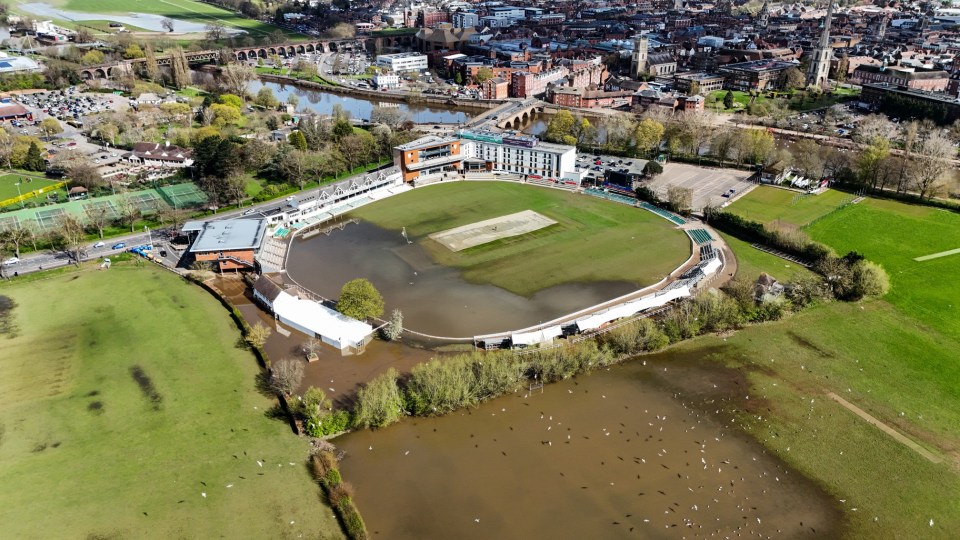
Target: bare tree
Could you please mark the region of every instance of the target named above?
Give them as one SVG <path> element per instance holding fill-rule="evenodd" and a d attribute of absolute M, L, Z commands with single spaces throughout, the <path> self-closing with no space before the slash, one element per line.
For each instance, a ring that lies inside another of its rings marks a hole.
<path fill-rule="evenodd" d="M 679 186 L 669 186 L 667 192 L 667 200 L 674 211 L 682 213 L 688 212 L 692 207 L 692 200 L 693 192 L 690 188 L 686 188 Z"/>
<path fill-rule="evenodd" d="M 304 371 L 303 362 L 294 359 L 286 358 L 276 363 L 271 369 L 270 382 L 271 388 L 288 396 L 292 395 L 302 380 Z"/>
<path fill-rule="evenodd" d="M 164 18 L 161 22 L 161 26 L 169 32 L 173 32 L 174 30 L 174 26 L 175 24 L 173 20 L 169 18 Z"/>
<path fill-rule="evenodd" d="M 79 219 L 69 214 L 65 214 L 60 219 L 56 228 L 56 239 L 61 248 L 71 257 L 76 265 L 80 266 L 82 248 L 85 238 L 85 232 L 84 227 Z"/>
<path fill-rule="evenodd" d="M 119 198 L 119 207 L 120 221 L 125 225 L 129 225 L 131 233 L 134 232 L 136 222 L 141 218 L 142 214 L 140 209 L 136 202 L 129 196 Z"/>
<path fill-rule="evenodd" d="M 232 63 L 224 66 L 221 70 L 221 85 L 225 91 L 242 97 L 246 95 L 249 84 L 258 77 L 253 67 L 243 64 Z"/>
<path fill-rule="evenodd" d="M 213 22 L 205 26 L 207 40 L 215 42 L 222 39 L 226 34 L 226 27 L 222 23 L 218 22 Z"/>
<path fill-rule="evenodd" d="M 87 219 L 89 224 L 97 229 L 98 234 L 101 239 L 104 237 L 104 230 L 113 220 L 112 216 L 108 212 L 109 206 L 103 206 L 95 207 L 92 205 L 85 206 Z"/>
<path fill-rule="evenodd" d="M 919 148 L 919 153 L 922 159 L 919 160 L 913 176 L 913 187 L 919 194 L 921 198 L 937 196 L 944 186 L 943 178 L 950 165 L 948 160 L 957 154 L 950 141 L 939 132 L 933 132 L 928 135 Z"/>

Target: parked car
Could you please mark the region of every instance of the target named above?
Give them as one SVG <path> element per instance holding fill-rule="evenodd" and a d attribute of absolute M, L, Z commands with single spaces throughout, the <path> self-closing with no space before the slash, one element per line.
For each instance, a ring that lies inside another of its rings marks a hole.
<path fill-rule="evenodd" d="M 3 266 L 8 266 L 15 265 L 19 263 L 19 258 L 15 257 L 11 257 L 3 261 Z"/>
<path fill-rule="evenodd" d="M 105 244 L 103 241 L 99 241 L 93 245 L 93 248 L 101 248 L 105 246 Z"/>
<path fill-rule="evenodd" d="M 114 245 L 113 245 L 111 249 L 115 250 L 119 250 L 125 248 L 126 244 L 123 242 L 121 242 Z"/>

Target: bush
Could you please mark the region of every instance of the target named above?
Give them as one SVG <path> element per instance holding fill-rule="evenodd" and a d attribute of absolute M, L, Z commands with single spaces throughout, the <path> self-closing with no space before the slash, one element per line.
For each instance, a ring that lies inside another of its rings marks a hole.
<path fill-rule="evenodd" d="M 359 390 L 356 403 L 354 424 L 361 427 L 383 427 L 399 420 L 402 414 L 403 401 L 397 383 L 398 373 L 391 367 L 388 371 L 372 379 L 369 383 Z"/>
<path fill-rule="evenodd" d="M 330 469 L 324 476 L 324 481 L 329 488 L 332 488 L 342 483 L 342 478 L 340 474 L 338 469 Z"/>
<path fill-rule="evenodd" d="M 383 298 L 377 289 L 367 279 L 359 278 L 347 282 L 342 288 L 335 308 L 344 315 L 362 321 L 371 318 L 378 318 L 383 314 L 384 308 Z"/>

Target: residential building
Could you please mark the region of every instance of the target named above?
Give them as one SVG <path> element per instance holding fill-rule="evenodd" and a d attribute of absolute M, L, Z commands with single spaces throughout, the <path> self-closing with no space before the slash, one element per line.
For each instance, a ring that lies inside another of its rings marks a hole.
<path fill-rule="evenodd" d="M 556 81 L 566 76 L 570 71 L 565 67 L 559 67 L 539 73 L 531 73 L 526 71 L 514 72 L 511 76 L 511 97 L 517 97 L 526 98 L 545 93 L 549 83 Z"/>
<path fill-rule="evenodd" d="M 462 11 L 451 14 L 451 21 L 454 28 L 473 28 L 479 25 L 479 16 L 474 12 L 469 12 Z"/>
<path fill-rule="evenodd" d="M 394 74 L 386 74 L 378 73 L 373 78 L 374 85 L 378 88 L 398 88 L 400 84 L 400 79 L 398 75 Z"/>
<path fill-rule="evenodd" d="M 483 99 L 506 99 L 509 95 L 509 82 L 503 78 L 495 77 L 484 82 L 481 87 Z"/>
<path fill-rule="evenodd" d="M 495 28 L 506 28 L 514 26 L 517 20 L 515 19 L 492 16 L 488 15 L 479 18 L 478 26 L 494 29 Z"/>
<path fill-rule="evenodd" d="M 422 54 L 413 52 L 400 53 L 380 55 L 376 56 L 376 65 L 386 68 L 393 72 L 398 73 L 414 71 L 421 72 L 428 69 L 428 57 Z"/>
<path fill-rule="evenodd" d="M 429 11 L 423 10 L 418 12 L 416 26 L 422 28 L 434 28 L 443 23 L 450 23 L 450 15 L 445 11 L 437 11 L 433 10 Z"/>
<path fill-rule="evenodd" d="M 549 86 L 547 93 L 547 101 L 556 105 L 567 107 L 588 108 L 613 108 L 631 104 L 632 91 L 612 91 L 590 90 L 580 86 L 567 87 L 557 86 Z"/>

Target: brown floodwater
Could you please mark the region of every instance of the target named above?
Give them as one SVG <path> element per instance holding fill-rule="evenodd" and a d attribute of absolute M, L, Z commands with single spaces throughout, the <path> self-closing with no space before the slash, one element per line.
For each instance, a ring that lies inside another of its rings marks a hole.
<path fill-rule="evenodd" d="M 287 274 L 303 286 L 326 298 L 336 298 L 343 283 L 356 278 L 368 278 L 383 295 L 387 314 L 397 307 L 403 312 L 405 328 L 435 336 L 464 337 L 519 329 L 535 325 L 634 291 L 638 286 L 628 282 L 597 282 L 566 284 L 541 290 L 528 299 L 492 285 L 476 284 L 465 281 L 458 270 L 433 263 L 429 254 L 416 242 L 408 244 L 399 232 L 383 229 L 367 222 L 349 225 L 342 231 L 293 241 L 287 263 Z"/>
<path fill-rule="evenodd" d="M 373 538 L 394 539 L 451 538 L 725 538 L 757 536 L 775 538 L 828 538 L 840 535 L 841 512 L 828 495 L 729 424 L 729 417 L 712 414 L 714 405 L 739 393 L 744 379 L 728 369 L 677 366 L 668 356 L 641 360 L 545 387 L 544 391 L 506 396 L 475 408 L 437 418 L 408 420 L 378 431 L 362 431 L 343 436 L 333 441 L 347 453 L 341 464 L 344 478 L 355 486 L 355 498 Z"/>

